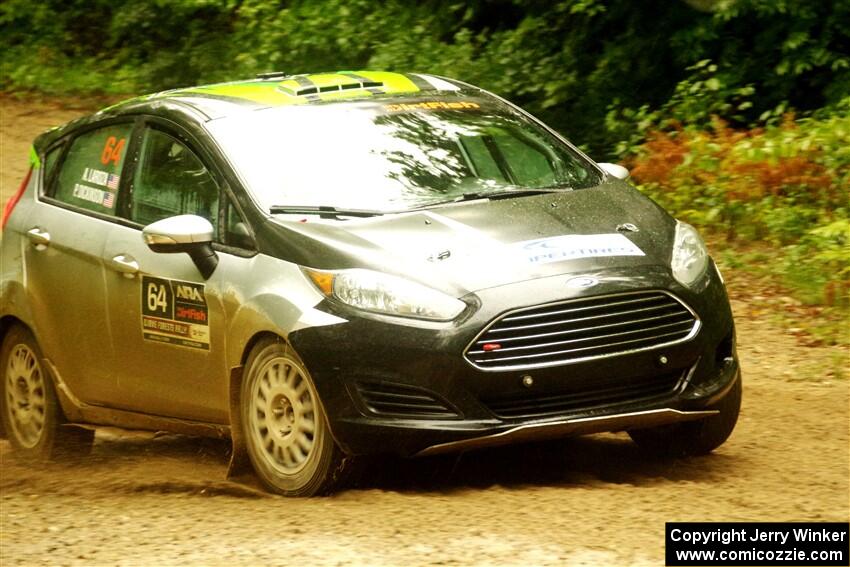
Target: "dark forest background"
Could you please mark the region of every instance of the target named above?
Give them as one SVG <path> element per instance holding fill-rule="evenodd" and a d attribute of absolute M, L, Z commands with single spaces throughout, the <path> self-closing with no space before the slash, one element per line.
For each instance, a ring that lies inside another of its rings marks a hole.
<path fill-rule="evenodd" d="M 77 92 L 137 93 L 252 76 L 259 71 L 280 70 L 294 73 L 366 68 L 428 72 L 460 78 L 494 91 L 522 105 L 598 154 L 610 154 L 633 125 L 622 123 L 634 115 L 660 109 L 685 122 L 704 121 L 718 113 L 735 126 L 748 126 L 791 109 L 808 111 L 839 103 L 850 91 L 850 1 L 796 0 L 680 1 L 676 0 L 450 1 L 335 0 L 291 2 L 260 0 L 136 0 L 127 3 L 110 0 L 6 0 L 0 8 L 3 87 L 60 93 Z"/>

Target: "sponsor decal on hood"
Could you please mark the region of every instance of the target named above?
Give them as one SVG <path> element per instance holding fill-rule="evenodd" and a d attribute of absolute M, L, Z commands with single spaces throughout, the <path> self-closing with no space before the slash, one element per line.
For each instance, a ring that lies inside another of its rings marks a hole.
<path fill-rule="evenodd" d="M 620 256 L 645 256 L 644 252 L 624 235 L 616 233 L 608 234 L 582 235 L 565 235 L 547 238 L 531 240 L 516 243 L 512 246 L 523 254 L 529 263 L 536 264 L 542 264 L 582 258 Z"/>

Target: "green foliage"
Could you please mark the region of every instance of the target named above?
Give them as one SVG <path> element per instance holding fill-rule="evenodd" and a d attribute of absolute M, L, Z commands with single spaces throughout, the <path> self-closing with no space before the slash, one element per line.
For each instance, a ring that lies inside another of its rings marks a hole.
<path fill-rule="evenodd" d="M 430 72 L 454 76 L 483 86 L 520 103 L 584 145 L 599 158 L 610 157 L 617 142 L 638 139 L 630 124 L 644 125 L 672 118 L 685 124 L 706 124 L 715 113 L 739 126 L 778 117 L 787 109 L 812 110 L 837 101 L 850 90 L 850 59 L 847 54 L 850 3 L 842 0 L 751 0 L 668 2 L 661 11 L 653 0 L 560 0 L 549 2 L 530 0 L 469 1 L 427 0 L 416 3 L 369 0 L 137 0 L 125 4 L 98 0 L 7 0 L 0 5 L 1 88 L 64 92 L 144 93 L 179 86 L 244 77 L 260 71 L 279 70 L 298 72 L 361 68 Z"/>
<path fill-rule="evenodd" d="M 721 116 L 726 120 L 739 123 L 747 123 L 744 112 L 753 107 L 752 96 L 756 93 L 753 85 L 739 86 L 730 85 L 727 76 L 719 70 L 718 66 L 709 60 L 703 60 L 687 68 L 691 74 L 677 84 L 671 97 L 656 110 L 650 110 L 647 104 L 635 110 L 621 106 L 619 99 L 610 105 L 605 118 L 605 125 L 612 138 L 619 140 L 614 152 L 620 157 L 636 153 L 650 131 L 675 129 L 685 125 L 705 129 L 710 127 L 715 117 Z M 761 118 L 764 122 L 775 111 L 767 110 Z"/>
<path fill-rule="evenodd" d="M 50 0 L 39 3 L 10 0 L 0 5 L 0 42 L 4 55 L 0 68 L 5 89 L 33 89 L 49 93 L 114 93 L 147 92 L 196 82 L 227 78 L 231 69 L 222 69 L 221 62 L 229 59 L 232 53 L 232 11 L 236 2 L 209 0 L 184 0 L 180 2 L 161 0 L 140 0 L 119 5 L 101 0 Z"/>
<path fill-rule="evenodd" d="M 788 117 L 780 123 L 747 131 L 733 130 L 717 119 L 709 131 L 692 127 L 666 132 L 653 132 L 645 144 L 637 146 L 632 157 L 633 174 L 641 189 L 679 217 L 708 231 L 724 235 L 727 239 L 768 243 L 778 251 L 770 269 L 794 289 L 800 299 L 809 304 L 833 305 L 846 309 L 850 304 L 850 201 L 850 114 L 844 110 L 850 103 L 850 99 L 840 102 L 833 113 L 820 112 L 820 116 L 793 121 Z"/>
<path fill-rule="evenodd" d="M 850 304 L 850 222 L 845 218 L 836 220 L 807 231 L 798 243 L 787 247 L 782 266 L 785 279 L 798 290 L 801 299 L 807 303 L 814 304 L 836 305 L 846 309 Z"/>

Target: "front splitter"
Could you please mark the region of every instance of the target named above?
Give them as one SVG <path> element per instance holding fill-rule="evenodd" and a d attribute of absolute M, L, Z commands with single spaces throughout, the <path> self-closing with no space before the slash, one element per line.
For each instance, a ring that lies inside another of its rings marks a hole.
<path fill-rule="evenodd" d="M 650 427 L 680 422 L 697 420 L 719 414 L 718 410 L 694 411 L 682 411 L 669 408 L 594 417 L 580 418 L 533 424 L 522 425 L 497 433 L 474 438 L 433 445 L 418 452 L 414 456 L 427 456 L 445 453 L 459 452 L 520 442 L 537 441 L 577 435 Z"/>

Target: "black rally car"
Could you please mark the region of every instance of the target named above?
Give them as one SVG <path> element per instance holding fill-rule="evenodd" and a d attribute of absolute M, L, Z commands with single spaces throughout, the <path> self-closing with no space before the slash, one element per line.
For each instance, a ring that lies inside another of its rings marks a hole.
<path fill-rule="evenodd" d="M 40 136 L 34 144 L 31 173 L 4 212 L 0 314 L 3 424 L 15 447 L 30 456 L 50 456 L 72 441 L 86 444 L 92 436 L 61 424 L 103 424 L 233 437 L 235 463 L 244 455 L 270 489 L 286 494 L 314 494 L 332 489 L 357 456 L 380 452 L 425 455 L 556 436 L 626 430 L 639 445 L 662 454 L 700 454 L 720 446 L 734 429 L 742 396 L 733 322 L 723 281 L 695 229 L 677 221 L 625 182 L 627 171 L 613 164 L 596 164 L 545 125 L 497 96 L 458 81 L 426 75 L 365 72 L 290 76 L 271 73 L 253 80 L 165 92 L 125 102 Z"/>

